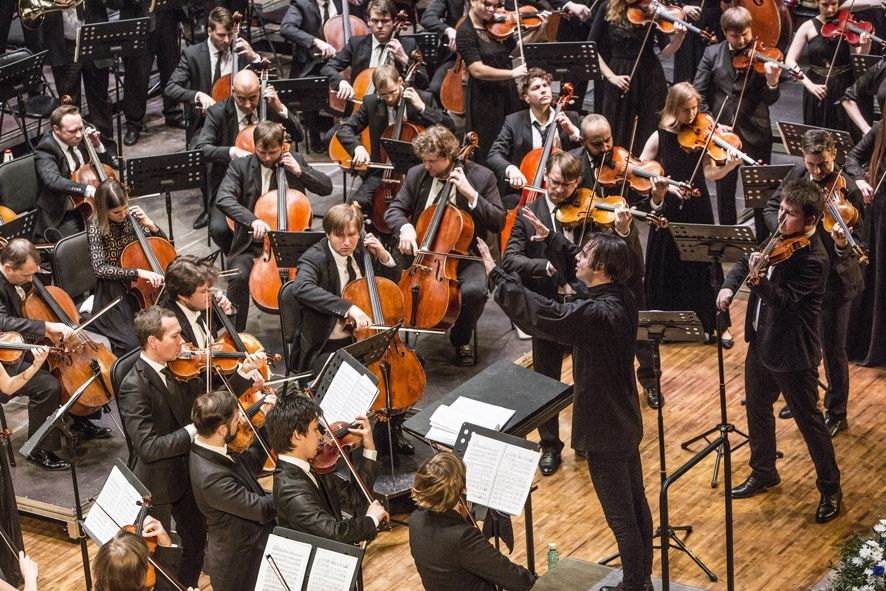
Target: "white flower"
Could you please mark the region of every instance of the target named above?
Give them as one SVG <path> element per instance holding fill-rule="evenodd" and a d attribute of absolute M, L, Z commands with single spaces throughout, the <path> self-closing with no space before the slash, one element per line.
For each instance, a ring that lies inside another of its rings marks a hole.
<path fill-rule="evenodd" d="M 881 520 L 878 524 L 873 527 L 874 531 L 878 533 L 882 533 L 886 532 L 886 520 Z"/>
<path fill-rule="evenodd" d="M 852 558 L 852 562 L 854 565 L 861 566 L 864 562 L 860 557 L 856 556 Z"/>

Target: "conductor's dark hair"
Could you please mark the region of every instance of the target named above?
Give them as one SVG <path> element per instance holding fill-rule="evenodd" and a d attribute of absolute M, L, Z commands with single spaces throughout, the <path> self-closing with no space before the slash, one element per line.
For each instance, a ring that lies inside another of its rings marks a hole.
<path fill-rule="evenodd" d="M 164 334 L 162 322 L 163 318 L 175 318 L 174 312 L 166 308 L 154 305 L 144 309 L 137 313 L 134 320 L 134 330 L 136 338 L 140 348 L 144 350 L 147 344 L 148 338 L 152 336 L 158 339 L 162 339 Z"/>
<path fill-rule="evenodd" d="M 282 397 L 268 413 L 265 420 L 265 426 L 267 430 L 270 445 L 279 452 L 284 453 L 292 450 L 291 438 L 292 434 L 306 435 L 311 422 L 319 417 L 319 408 L 313 400 L 305 396 L 299 394 Z"/>
<path fill-rule="evenodd" d="M 199 435 L 209 438 L 221 426 L 229 423 L 237 411 L 238 402 L 230 392 L 217 390 L 200 395 L 194 402 L 191 412 L 191 419 Z"/>
<path fill-rule="evenodd" d="M 793 206 L 801 206 L 805 218 L 812 217 L 818 220 L 822 213 L 824 204 L 824 193 L 821 187 L 817 184 L 809 180 L 803 179 L 797 179 L 786 184 L 783 189 L 782 194 L 782 200 L 787 203 Z"/>
<path fill-rule="evenodd" d="M 10 264 L 14 270 L 19 269 L 31 259 L 39 263 L 39 256 L 36 249 L 32 243 L 24 238 L 16 238 L 8 243 L 0 252 L 0 264 Z"/>
<path fill-rule="evenodd" d="M 179 295 L 187 298 L 193 295 L 199 287 L 205 283 L 213 284 L 218 276 L 218 269 L 195 255 L 180 255 L 175 258 L 166 269 L 165 276 L 166 291 L 170 302 L 175 302 Z"/>
<path fill-rule="evenodd" d="M 835 142 L 831 133 L 824 129 L 816 128 L 805 131 L 802 137 L 802 145 L 801 149 L 804 154 L 820 154 L 826 151 L 835 154 Z"/>
<path fill-rule="evenodd" d="M 593 233 L 584 248 L 584 253 L 589 259 L 588 263 L 591 268 L 601 267 L 608 278 L 614 282 L 624 284 L 631 277 L 633 270 L 633 264 L 629 249 L 625 240 L 613 234 L 605 233 Z"/>

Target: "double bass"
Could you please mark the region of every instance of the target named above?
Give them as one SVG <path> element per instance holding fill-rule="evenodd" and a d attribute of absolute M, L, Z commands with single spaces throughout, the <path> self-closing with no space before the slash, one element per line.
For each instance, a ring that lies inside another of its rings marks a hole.
<path fill-rule="evenodd" d="M 230 97 L 232 93 L 233 80 L 238 72 L 238 59 L 236 50 L 242 18 L 241 12 L 237 11 L 232 14 L 233 25 L 230 49 L 231 69 L 231 73 L 220 76 L 214 83 L 210 94 L 216 102 L 222 101 Z"/>
<path fill-rule="evenodd" d="M 149 237 L 145 235 L 141 225 L 128 210 L 127 217 L 136 236 L 136 240 L 125 247 L 120 257 L 120 268 L 143 269 L 159 275 L 164 275 L 167 267 L 177 256 L 174 246 L 165 238 L 154 236 Z M 142 309 L 156 304 L 164 287 L 154 287 L 146 280 L 140 277 L 133 281 L 132 290 Z"/>

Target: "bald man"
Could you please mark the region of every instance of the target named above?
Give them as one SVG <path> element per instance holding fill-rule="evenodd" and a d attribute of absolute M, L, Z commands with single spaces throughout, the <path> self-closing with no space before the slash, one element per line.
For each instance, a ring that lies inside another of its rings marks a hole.
<path fill-rule="evenodd" d="M 231 98 L 218 102 L 208 109 L 205 123 L 194 149 L 203 149 L 205 159 L 210 163 L 210 233 L 215 244 L 225 252 L 230 250 L 233 234 L 227 225 L 224 217 L 215 206 L 215 196 L 230 163 L 236 158 L 251 155 L 234 145 L 238 134 L 248 124 L 258 122 L 260 99 L 260 82 L 255 73 L 250 70 L 239 71 L 234 79 Z M 265 88 L 266 114 L 268 120 L 282 123 L 292 142 L 302 142 L 303 136 L 296 114 L 289 111 L 279 98 L 271 84 Z"/>

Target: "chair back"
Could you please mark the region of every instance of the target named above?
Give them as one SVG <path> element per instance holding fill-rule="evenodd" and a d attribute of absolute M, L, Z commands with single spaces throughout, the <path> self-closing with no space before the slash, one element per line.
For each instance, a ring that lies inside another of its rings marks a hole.
<path fill-rule="evenodd" d="M 87 232 L 84 231 L 61 239 L 55 245 L 52 257 L 52 263 L 54 283 L 70 295 L 78 303 L 86 296 L 95 290 L 97 280 L 91 264 Z"/>
<path fill-rule="evenodd" d="M 139 357 L 141 349 L 137 348 L 122 356 L 118 357 L 112 366 L 110 374 L 111 382 L 115 397 L 120 397 L 120 387 L 126 376 L 132 371 L 135 364 Z M 126 420 L 120 415 L 120 422 L 126 442 L 129 455 L 128 464 L 132 468 L 132 461 L 134 456 L 132 443 L 126 429 Z M 120 408 L 118 400 L 118 413 Z"/>
<path fill-rule="evenodd" d="M 38 193 L 38 186 L 34 154 L 30 153 L 6 163 L 0 163 L 0 204 L 17 213 L 23 213 L 36 208 Z"/>
<path fill-rule="evenodd" d="M 280 321 L 283 345 L 284 349 L 284 357 L 287 369 L 287 374 L 297 371 L 296 364 L 296 360 L 291 359 L 292 355 L 293 344 L 299 333 L 299 322 L 301 315 L 300 310 L 301 306 L 295 297 L 294 292 L 294 280 L 290 280 L 283 284 L 280 289 L 278 294 L 278 298 L 280 313 Z"/>

